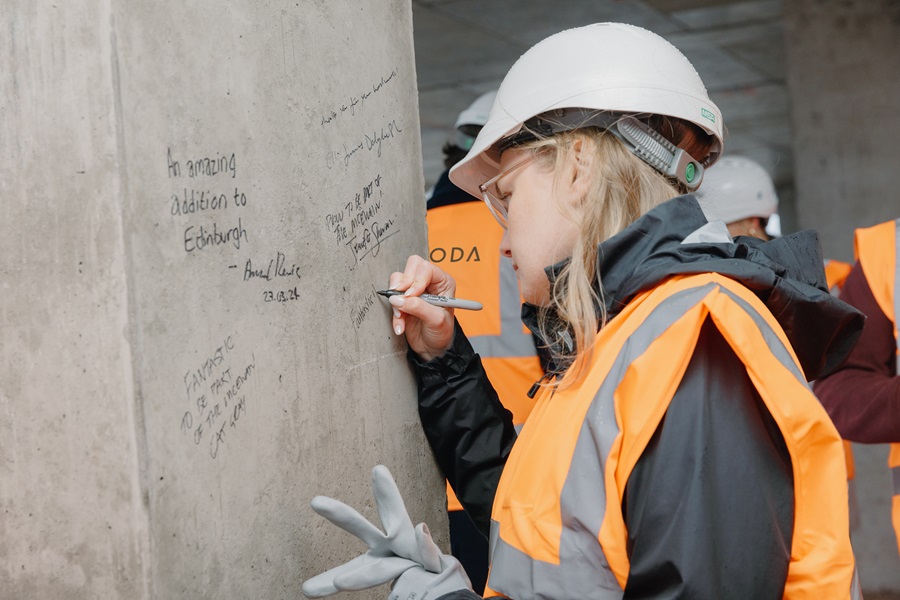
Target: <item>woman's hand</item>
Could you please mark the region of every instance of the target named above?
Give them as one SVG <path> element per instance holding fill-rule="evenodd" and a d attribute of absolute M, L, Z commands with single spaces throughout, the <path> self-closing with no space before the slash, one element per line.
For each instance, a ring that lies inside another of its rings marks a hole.
<path fill-rule="evenodd" d="M 401 335 L 405 332 L 408 344 L 424 361 L 429 361 L 443 354 L 450 346 L 453 338 L 454 324 L 453 310 L 431 305 L 417 297 L 423 293 L 454 297 L 456 284 L 453 278 L 431 263 L 419 256 L 414 255 L 409 257 L 404 271 L 392 273 L 389 279 L 390 288 L 405 292 L 404 296 L 391 296 L 389 300 L 394 309 L 393 313 L 392 326 L 396 335 Z"/>

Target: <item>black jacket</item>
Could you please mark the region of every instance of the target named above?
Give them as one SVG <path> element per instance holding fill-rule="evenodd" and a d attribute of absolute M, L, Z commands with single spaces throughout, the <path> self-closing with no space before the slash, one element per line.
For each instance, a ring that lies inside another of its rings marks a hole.
<path fill-rule="evenodd" d="M 629 477 L 623 507 L 628 530 L 631 567 L 625 598 L 681 598 L 686 597 L 781 598 L 790 554 L 793 513 L 793 484 L 790 458 L 781 435 L 740 362 L 713 325 L 703 329 L 690 364 L 659 428 Z M 767 242 L 741 237 L 733 243 L 681 243 L 690 234 L 707 223 L 692 195 L 667 201 L 597 248 L 609 318 L 613 318 L 637 294 L 676 274 L 718 272 L 742 283 L 765 303 L 787 334 L 809 380 L 837 367 L 852 347 L 862 327 L 863 315 L 828 294 L 820 248 L 814 232 L 802 232 Z M 429 363 L 422 363 L 414 353 L 408 355 L 418 381 L 420 417 L 436 459 L 472 519 L 483 533 L 488 534 L 494 491 L 516 435 L 509 414 L 502 408 L 464 334 L 458 328 L 450 351 Z M 532 323 L 536 309 L 525 305 L 522 320 Z M 547 268 L 552 280 L 562 265 Z"/>

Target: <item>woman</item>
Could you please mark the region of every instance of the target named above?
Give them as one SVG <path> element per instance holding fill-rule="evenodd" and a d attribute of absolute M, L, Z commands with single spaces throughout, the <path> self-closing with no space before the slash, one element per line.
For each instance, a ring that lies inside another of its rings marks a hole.
<path fill-rule="evenodd" d="M 499 250 L 513 261 L 524 300 L 523 319 L 547 344 L 560 368 L 555 377 L 540 382 L 537 403 L 513 448 L 514 433 L 452 313 L 416 298 L 424 292 L 453 296 L 455 282 L 438 268 L 417 256 L 389 280 L 407 295 L 392 297 L 394 333 L 406 336 L 418 382 L 421 419 L 436 457 L 467 511 L 491 540 L 491 569 L 485 597 L 534 598 L 858 598 L 845 498 L 846 479 L 839 436 L 806 383 L 841 360 L 857 336 L 862 316 L 828 296 L 814 234 L 787 236 L 771 242 L 729 237 L 722 223 L 708 223 L 691 195 L 722 150 L 722 119 L 690 64 L 673 46 L 646 30 L 621 24 L 598 24 L 558 33 L 535 46 L 518 60 L 502 83 L 488 121 L 466 158 L 450 172 L 453 183 L 482 197 L 507 231 Z"/>

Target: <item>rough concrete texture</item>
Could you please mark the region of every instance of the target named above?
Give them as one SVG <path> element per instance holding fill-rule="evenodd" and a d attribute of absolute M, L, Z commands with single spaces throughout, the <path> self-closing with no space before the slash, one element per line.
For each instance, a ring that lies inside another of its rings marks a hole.
<path fill-rule="evenodd" d="M 18 0 L 5 6 L 0 17 L 4 41 L 0 46 L 0 258 L 0 536 L 0 598 L 143 598 L 147 596 L 148 524 L 139 478 L 123 232 L 115 105 L 111 82 L 109 7 L 87 2 L 59 3 L 52 8 Z"/>
<path fill-rule="evenodd" d="M 0 123 L 0 189 L 3 193 L 0 251 L 2 334 L 0 376 L 0 597 L 29 598 L 296 598 L 303 579 L 358 555 L 363 545 L 312 513 L 308 503 L 316 493 L 339 497 L 378 523 L 369 485 L 371 467 L 381 462 L 393 470 L 414 521 L 428 522 L 439 544 L 447 549 L 443 487 L 420 430 L 404 347 L 390 332 L 389 312 L 374 292 L 426 241 L 409 1 L 333 2 L 131 2 L 91 3 L 81 0 L 52 6 L 16 1 L 2 16 L 0 99 L 5 117 Z M 356 598 L 385 596 L 384 588 Z"/>
<path fill-rule="evenodd" d="M 900 100 L 900 80 L 895 76 L 900 70 L 900 4 L 894 0 L 847 0 L 840 2 L 817 0 L 794 0 L 785 4 L 788 87 L 791 95 L 794 139 L 796 198 L 799 222 L 820 232 L 826 256 L 851 261 L 853 254 L 852 229 L 900 217 L 900 204 L 896 201 L 897 141 L 900 137 L 900 115 L 896 109 Z"/>
<path fill-rule="evenodd" d="M 787 84 L 791 96 L 796 199 L 799 223 L 819 231 L 825 256 L 848 261 L 853 260 L 853 229 L 900 217 L 895 178 L 897 170 L 896 140 L 900 138 L 900 81 L 894 74 L 900 72 L 900 4 L 892 0 L 848 0 L 841 2 L 817 0 L 794 0 L 784 4 L 787 59 Z M 891 487 L 885 447 L 854 445 L 857 475 L 855 489 L 859 520 L 852 533 L 860 577 L 866 596 L 883 590 L 881 597 L 900 597 L 900 559 L 890 520 Z"/>
<path fill-rule="evenodd" d="M 856 503 L 851 505 L 851 513 L 856 515 L 851 526 L 851 537 L 865 598 L 879 591 L 885 599 L 900 600 L 900 559 L 896 540 L 891 523 L 892 479 L 887 465 L 888 445 L 853 444 L 853 448 L 856 476 L 850 486 Z"/>

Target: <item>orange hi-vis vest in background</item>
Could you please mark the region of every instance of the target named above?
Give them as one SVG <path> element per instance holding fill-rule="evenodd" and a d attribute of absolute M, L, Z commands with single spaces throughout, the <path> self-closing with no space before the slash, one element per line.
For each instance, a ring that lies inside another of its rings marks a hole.
<path fill-rule="evenodd" d="M 841 289 L 849 274 L 852 269 L 852 265 L 844 262 L 830 259 L 825 259 L 825 272 L 827 284 L 832 295 L 838 296 Z"/>
<path fill-rule="evenodd" d="M 441 206 L 428 210 L 427 217 L 430 261 L 452 276 L 457 282 L 456 292 L 459 297 L 477 300 L 485 307 L 480 311 L 456 310 L 455 315 L 475 351 L 480 355 L 485 371 L 501 402 L 512 414 L 517 429 L 522 427 L 535 402 L 526 395 L 532 385 L 542 377 L 543 373 L 532 335 L 523 324 L 521 318 L 521 299 L 516 276 L 510 261 L 498 252 L 503 231 L 482 201 L 472 201 Z M 463 510 L 449 484 L 447 490 L 449 510 Z"/>
<path fill-rule="evenodd" d="M 863 229 L 858 229 L 855 233 L 855 253 L 875 300 L 887 318 L 893 323 L 894 337 L 897 342 L 897 353 L 895 363 L 895 376 L 900 376 L 900 335 L 898 335 L 898 318 L 900 311 L 900 252 L 900 219 Z M 900 443 L 891 443 L 888 464 L 891 471 L 893 487 L 892 510 L 892 520 L 900 552 Z"/>
<path fill-rule="evenodd" d="M 839 434 L 813 394 L 783 330 L 762 302 L 743 285 L 718 274 L 676 276 L 637 296 L 597 334 L 594 355 L 579 384 L 555 391 L 543 390 L 505 465 L 492 509 L 491 569 L 485 597 L 499 595 L 511 598 L 620 599 L 630 571 L 627 525 L 621 508 L 629 476 L 665 414 L 687 368 L 704 323 L 710 318 L 745 367 L 749 377 L 781 432 L 791 458 L 794 492 L 794 523 L 784 599 L 859 598 L 859 591 L 849 534 L 846 477 Z"/>
<path fill-rule="evenodd" d="M 825 272 L 827 284 L 830 292 L 834 296 L 838 297 L 843 285 L 852 269 L 852 265 L 844 262 L 830 259 L 825 259 Z M 845 439 L 843 443 L 845 454 L 846 465 L 848 474 L 848 480 L 852 480 L 855 475 L 855 465 L 851 443 Z"/>

